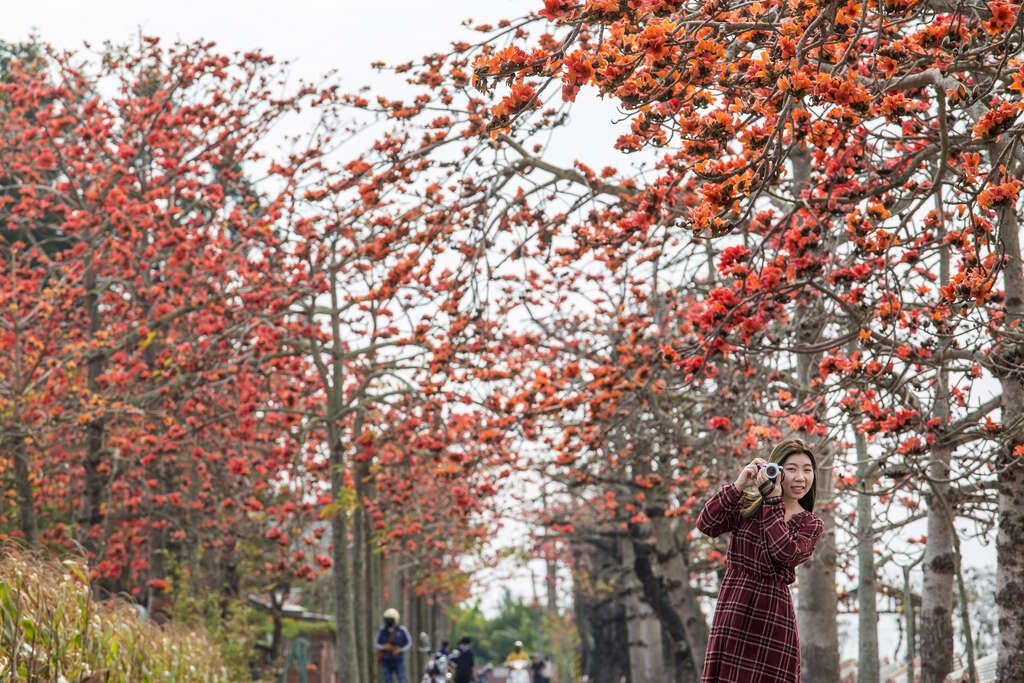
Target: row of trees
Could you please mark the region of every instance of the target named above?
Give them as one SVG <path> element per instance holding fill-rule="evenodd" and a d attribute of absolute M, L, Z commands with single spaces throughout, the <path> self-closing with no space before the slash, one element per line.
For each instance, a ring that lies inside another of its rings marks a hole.
<path fill-rule="evenodd" d="M 483 38 L 396 68 L 414 92 L 403 100 L 316 84 L 287 89 L 273 60 L 257 53 L 222 57 L 209 45 L 110 47 L 97 57 L 25 50 L 4 68 L 1 166 L 4 236 L 2 399 L 7 524 L 30 542 L 83 544 L 106 585 L 158 591 L 175 566 L 201 581 L 238 590 L 240 567 L 272 585 L 333 568 L 340 674 L 345 681 L 369 681 L 369 616 L 404 583 L 443 601 L 466 596 L 465 560 L 491 534 L 499 484 L 517 469 L 540 479 L 538 552 L 572 569 L 584 668 L 599 680 L 630 673 L 621 653 L 634 613 L 653 614 L 664 664 L 678 682 L 699 677 L 707 624 L 700 597 L 712 591 L 723 551 L 691 533 L 699 506 L 745 460 L 788 433 L 813 441 L 822 466 L 818 497 L 826 532 L 799 578 L 798 614 L 807 680 L 838 680 L 837 583 L 847 573 L 857 585 L 861 680 L 877 680 L 876 577 L 923 555 L 922 680 L 940 681 L 952 667 L 954 586 L 961 574 L 957 521 L 997 533 L 1000 680 L 1024 678 L 1011 654 L 1022 649 L 1024 392 L 1020 322 L 1024 309 L 1018 194 L 1024 169 L 1019 126 L 1022 30 L 1019 6 L 998 2 L 685 2 L 677 0 L 547 0 L 537 14 L 476 28 Z M 574 99 L 588 89 L 616 103 L 623 113 L 616 149 L 638 160 L 630 171 L 552 158 L 544 144 L 564 131 Z M 270 130 L 301 119 L 304 132 L 270 148 Z M 378 138 L 352 156 L 361 134 L 376 118 Z M 927 520 L 927 535 L 907 539 L 914 520 Z"/>
<path fill-rule="evenodd" d="M 0 170 L 3 268 L 0 373 L 0 431 L 4 481 L 3 536 L 46 548 L 85 550 L 99 589 L 128 592 L 157 609 L 172 583 L 236 598 L 253 589 L 276 595 L 333 567 L 344 680 L 366 680 L 369 663 L 363 638 L 356 639 L 385 600 L 413 602 L 434 590 L 454 598 L 466 595 L 459 558 L 474 552 L 490 525 L 481 511 L 494 492 L 505 426 L 471 404 L 453 402 L 448 374 L 462 336 L 455 324 L 460 275 L 437 265 L 453 247 L 436 217 L 411 230 L 391 217 L 416 214 L 364 179 L 363 162 L 329 157 L 334 140 L 348 134 L 333 86 L 285 86 L 285 68 L 258 52 L 224 56 L 207 44 L 164 45 L 149 39 L 137 47 L 106 46 L 96 54 L 61 52 L 40 44 L 7 47 L 0 89 Z M 313 111 L 313 129 L 281 140 L 270 134 L 304 109 Z"/>
<path fill-rule="evenodd" d="M 488 189 L 489 219 L 495 250 L 486 274 L 509 284 L 495 294 L 494 309 L 526 322 L 508 334 L 515 361 L 493 362 L 521 378 L 502 405 L 552 453 L 535 464 L 561 485 L 561 508 L 540 514 L 577 552 L 578 570 L 630 577 L 659 624 L 677 680 L 692 680 L 701 665 L 704 619 L 695 606 L 708 556 L 690 548 L 692 516 L 711 490 L 733 476 L 738 462 L 789 432 L 816 442 L 824 467 L 819 496 L 827 531 L 813 561 L 801 571 L 799 608 L 806 676 L 813 681 L 838 679 L 837 580 L 842 570 L 857 580 L 862 680 L 875 680 L 878 668 L 875 604 L 877 573 L 918 559 L 895 539 L 923 544 L 922 667 L 924 680 L 943 680 L 953 661 L 954 584 L 964 595 L 956 521 L 972 521 L 983 536 L 997 525 L 1000 678 L 1009 681 L 1021 676 L 1011 656 L 1020 646 L 1022 420 L 1020 322 L 1023 300 L 1019 228 L 1020 7 L 1005 3 L 817 3 L 549 2 L 539 14 L 480 30 L 494 34 L 471 63 L 474 85 L 493 102 L 484 121 L 494 161 L 477 175 Z M 620 105 L 625 125 L 615 147 L 653 162 L 639 173 L 590 169 L 585 158 L 561 167 L 524 138 L 559 125 L 569 103 L 587 86 Z M 464 62 L 436 58 L 411 79 L 441 88 L 466 76 Z M 607 629 L 590 651 L 605 657 L 623 634 Z M 927 534 L 909 539 L 908 524 L 926 519 Z M 465 179 L 448 202 L 466 202 Z M 593 668 L 617 673 L 609 661 Z"/>

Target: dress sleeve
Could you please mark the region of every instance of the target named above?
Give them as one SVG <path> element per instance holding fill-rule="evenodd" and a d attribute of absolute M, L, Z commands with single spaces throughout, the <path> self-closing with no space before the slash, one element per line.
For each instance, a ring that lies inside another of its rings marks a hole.
<path fill-rule="evenodd" d="M 741 514 L 742 494 L 733 484 L 729 484 L 713 496 L 705 505 L 697 518 L 697 528 L 705 534 L 713 538 L 735 529 L 739 522 Z"/>
<path fill-rule="evenodd" d="M 823 522 L 815 515 L 806 515 L 794 529 L 785 522 L 783 502 L 781 496 L 765 498 L 762 507 L 762 536 L 768 556 L 779 565 L 794 568 L 809 559 L 823 530 Z"/>

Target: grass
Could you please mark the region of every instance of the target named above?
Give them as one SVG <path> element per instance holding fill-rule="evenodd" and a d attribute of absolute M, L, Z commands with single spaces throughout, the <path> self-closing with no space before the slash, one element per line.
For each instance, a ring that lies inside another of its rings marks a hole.
<path fill-rule="evenodd" d="M 115 599 L 100 603 L 93 600 L 84 565 L 73 561 L 41 560 L 25 552 L 2 549 L 0 553 L 0 680 L 52 681 L 59 683 L 101 683 L 176 681 L 230 681 L 217 645 L 201 632 L 173 624 L 162 627 L 140 617 L 137 610 L 126 601 Z"/>

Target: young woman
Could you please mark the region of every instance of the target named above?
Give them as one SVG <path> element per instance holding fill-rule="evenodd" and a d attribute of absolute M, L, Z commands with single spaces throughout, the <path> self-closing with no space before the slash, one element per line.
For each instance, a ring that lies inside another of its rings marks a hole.
<path fill-rule="evenodd" d="M 809 559 L 823 528 L 822 522 L 813 512 L 816 490 L 816 462 L 810 449 L 799 440 L 788 440 L 775 445 L 767 461 L 757 457 L 741 469 L 736 480 L 710 499 L 698 517 L 697 526 L 706 535 L 716 537 L 726 532 L 732 532 L 726 557 L 727 567 L 720 589 L 701 679 L 701 683 L 798 683 L 800 679 L 800 651 L 795 616 L 789 585 L 795 580 L 795 567 Z M 764 468 L 768 461 L 782 466 L 783 474 L 773 482 L 767 476 Z M 743 491 L 757 485 L 757 493 Z"/>

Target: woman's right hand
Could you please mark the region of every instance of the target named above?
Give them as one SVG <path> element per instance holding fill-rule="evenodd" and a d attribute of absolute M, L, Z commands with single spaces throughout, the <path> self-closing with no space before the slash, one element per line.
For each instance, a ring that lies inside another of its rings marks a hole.
<path fill-rule="evenodd" d="M 757 476 L 759 469 L 767 462 L 761 458 L 755 458 L 741 469 L 734 483 L 736 488 L 741 490 L 755 485 Z"/>

